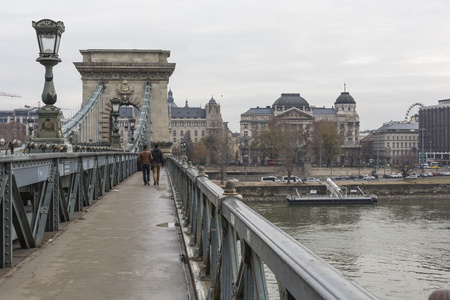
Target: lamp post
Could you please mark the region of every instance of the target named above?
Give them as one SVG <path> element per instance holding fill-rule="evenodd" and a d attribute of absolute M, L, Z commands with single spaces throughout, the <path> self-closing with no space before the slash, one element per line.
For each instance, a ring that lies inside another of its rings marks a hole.
<path fill-rule="evenodd" d="M 426 156 L 424 152 L 424 131 L 427 129 L 423 128 L 421 129 L 420 129 L 422 137 L 422 153 L 420 155 L 420 162 L 422 173 L 423 175 L 424 171 L 424 159 Z"/>
<path fill-rule="evenodd" d="M 120 114 L 119 112 L 121 99 L 117 98 L 111 98 L 110 100 L 112 108 L 112 113 L 111 111 L 112 118 L 112 122 L 113 128 L 111 136 L 111 147 L 115 148 L 119 148 L 121 147 L 120 142 L 120 138 L 118 124 L 118 118 Z"/>
<path fill-rule="evenodd" d="M 322 166 L 322 153 L 321 155 L 322 149 L 322 141 L 320 138 L 320 142 L 319 155 L 319 163 L 320 161 L 319 168 L 323 167 Z"/>
<path fill-rule="evenodd" d="M 186 156 L 186 149 L 187 143 L 184 141 L 180 143 L 181 153 L 181 154 L 183 161 Z"/>
<path fill-rule="evenodd" d="M 131 142 L 134 142 L 134 135 L 135 125 L 136 119 L 134 118 L 130 118 L 129 120 L 131 135 Z"/>
<path fill-rule="evenodd" d="M 54 105 L 57 100 L 57 95 L 55 91 L 53 80 L 53 67 L 58 64 L 61 60 L 58 55 L 61 36 L 65 29 L 63 22 L 59 21 L 57 22 L 47 19 L 43 19 L 37 22 L 32 22 L 33 27 L 36 31 L 37 38 L 39 46 L 39 57 L 35 60 L 45 67 L 45 82 L 42 96 L 42 100 L 45 105 L 35 112 L 38 114 L 38 123 L 36 135 L 33 141 L 40 143 L 62 144 L 66 144 L 67 142 L 62 135 L 61 128 L 61 111 Z"/>
<path fill-rule="evenodd" d="M 29 137 L 30 142 L 32 139 L 32 138 L 34 127 L 34 119 L 30 118 L 28 118 L 27 121 L 28 125 Z"/>

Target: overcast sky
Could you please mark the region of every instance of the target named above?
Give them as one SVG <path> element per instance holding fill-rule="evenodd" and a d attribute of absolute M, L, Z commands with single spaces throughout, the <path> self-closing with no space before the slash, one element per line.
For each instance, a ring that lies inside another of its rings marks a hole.
<path fill-rule="evenodd" d="M 298 93 L 312 105 L 330 107 L 343 90 L 344 83 L 356 102 L 362 130 L 379 128 L 386 121 L 404 119 L 409 106 L 417 102 L 427 105 L 436 105 L 438 100 L 450 98 L 450 0 L 396 0 L 346 0 L 238 1 L 160 0 L 101 1 L 93 0 L 61 1 L 33 0 L 25 1 L 3 1 L 0 7 L 2 12 L 0 31 L 0 92 L 19 94 L 22 98 L 0 97 L 1 109 L 19 108 L 25 105 L 36 106 L 41 97 L 44 81 L 44 67 L 35 61 L 38 56 L 38 47 L 35 32 L 30 23 L 46 18 L 64 22 L 66 30 L 62 37 L 59 55 L 63 61 L 54 68 L 54 79 L 58 100 L 56 105 L 64 109 L 73 109 L 80 105 L 82 96 L 82 84 L 80 76 L 73 63 L 83 61 L 79 50 L 94 49 L 162 49 L 171 51 L 169 62 L 176 63 L 176 69 L 169 82 L 177 105 L 182 107 L 187 99 L 190 107 L 205 105 L 212 95 L 220 103 L 223 117 L 233 131 L 238 131 L 240 115 L 252 107 L 271 105 L 283 93 Z"/>

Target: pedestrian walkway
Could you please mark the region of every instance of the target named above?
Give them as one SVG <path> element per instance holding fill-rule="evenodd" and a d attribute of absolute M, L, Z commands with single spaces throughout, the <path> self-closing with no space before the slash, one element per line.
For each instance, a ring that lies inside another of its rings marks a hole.
<path fill-rule="evenodd" d="M 167 175 L 164 169 L 161 173 L 160 185 L 144 186 L 141 171 L 135 174 L 113 189 L 72 224 L 61 234 L 30 259 L 25 261 L 19 268 L 8 273 L 0 281 L 0 299 L 159 299 L 187 299 L 187 288 L 183 266 L 181 261 L 176 227 L 174 226 L 175 218 L 174 204 L 170 197 L 170 191 Z"/>

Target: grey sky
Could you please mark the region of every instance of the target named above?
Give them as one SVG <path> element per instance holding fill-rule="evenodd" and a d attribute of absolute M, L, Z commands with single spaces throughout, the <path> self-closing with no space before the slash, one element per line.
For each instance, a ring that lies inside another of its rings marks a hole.
<path fill-rule="evenodd" d="M 64 22 L 66 30 L 62 37 L 60 52 L 61 63 L 55 67 L 55 85 L 58 96 L 57 106 L 66 109 L 76 108 L 81 102 L 81 78 L 73 63 L 82 59 L 80 49 L 164 49 L 172 51 L 169 61 L 177 64 L 169 83 L 177 105 L 182 106 L 187 99 L 190 106 L 203 106 L 213 96 L 221 105 L 223 117 L 233 131 L 239 131 L 240 114 L 252 107 L 271 105 L 283 93 L 300 93 L 311 105 L 331 107 L 346 83 L 347 89 L 356 101 L 362 130 L 378 128 L 388 120 L 403 120 L 409 106 L 418 101 L 430 106 L 437 104 L 437 100 L 450 98 L 450 1 L 391 0 L 363 1 L 357 0 L 229 1 L 153 1 L 146 0 L 116 1 L 77 0 L 70 4 L 66 1 L 18 1 L 3 2 L 0 32 L 0 91 L 22 95 L 23 98 L 0 97 L 2 109 L 22 107 L 26 105 L 36 106 L 42 91 L 44 80 L 44 68 L 34 60 L 38 57 L 38 46 L 31 22 L 46 18 Z"/>

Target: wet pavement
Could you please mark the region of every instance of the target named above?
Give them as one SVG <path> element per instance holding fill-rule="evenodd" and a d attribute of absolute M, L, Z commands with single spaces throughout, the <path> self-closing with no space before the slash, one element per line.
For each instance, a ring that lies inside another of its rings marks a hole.
<path fill-rule="evenodd" d="M 83 213 L 54 238 L 48 240 L 46 244 L 30 255 L 16 267 L 4 274 L 0 280 L 0 299 L 188 299 L 188 294 L 183 265 L 180 256 L 177 228 L 173 225 L 176 221 L 174 204 L 171 195 L 167 175 L 164 169 L 161 173 L 160 185 L 143 186 L 141 171 L 135 174 L 114 188 L 106 195 Z"/>

